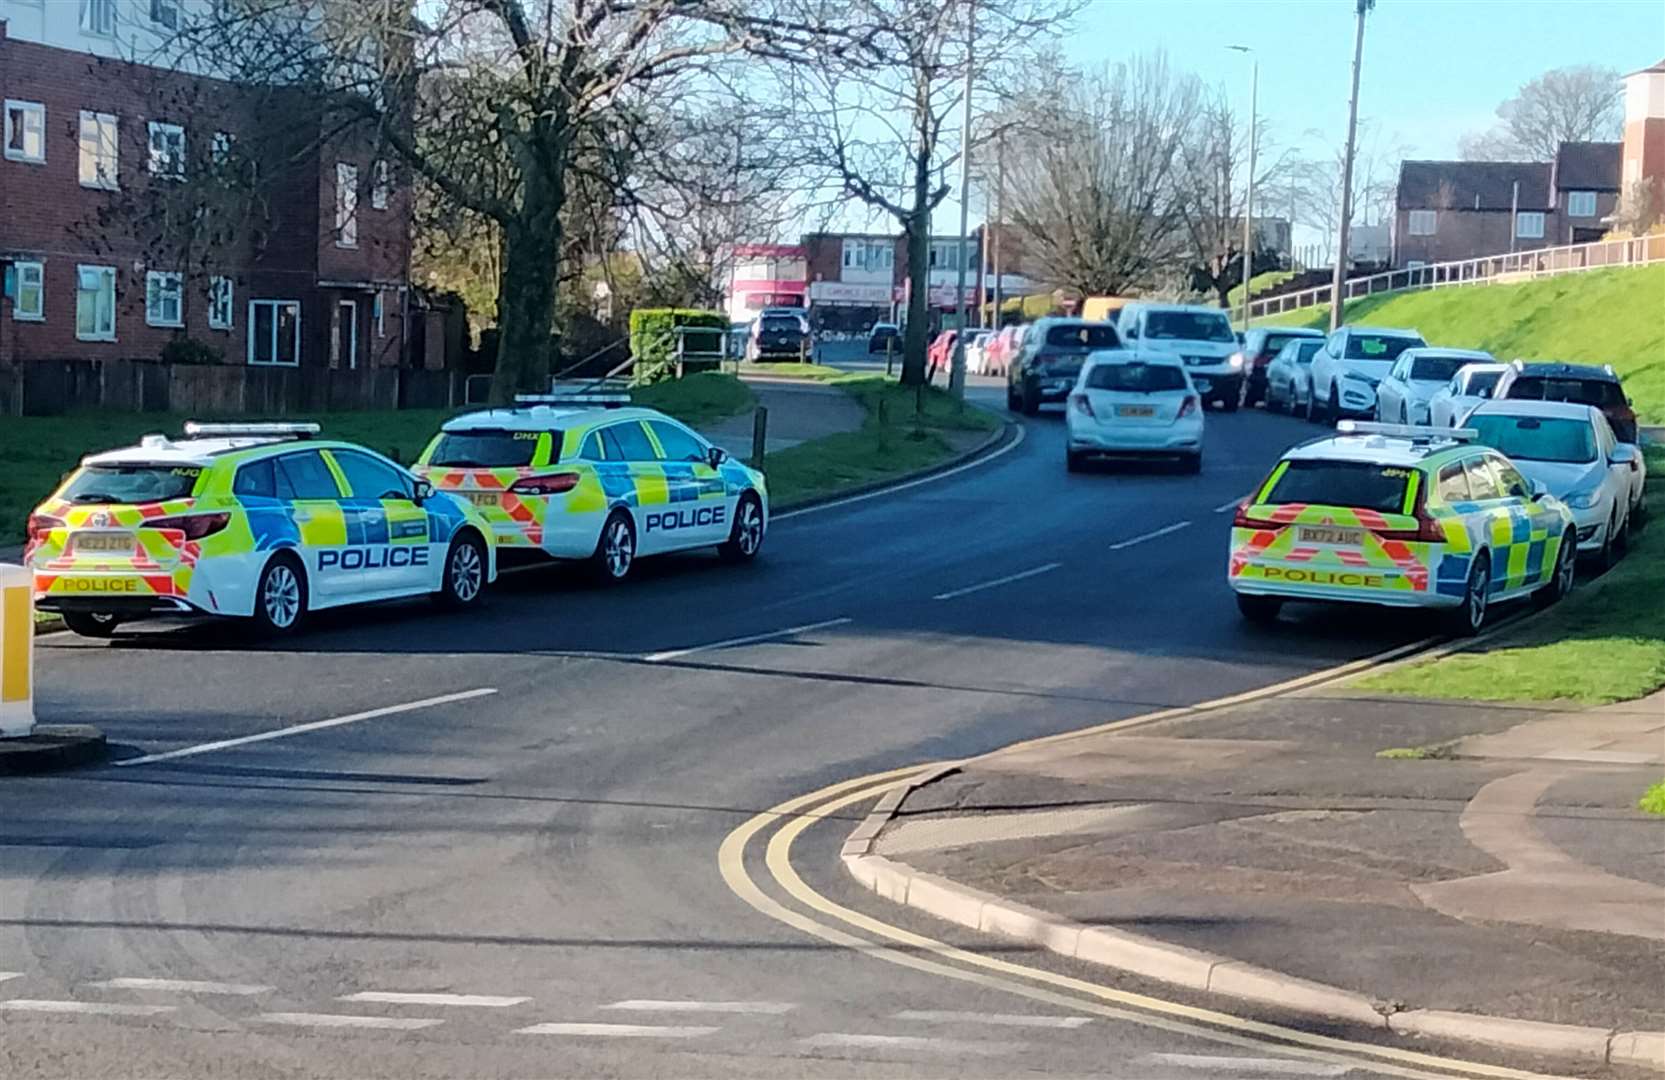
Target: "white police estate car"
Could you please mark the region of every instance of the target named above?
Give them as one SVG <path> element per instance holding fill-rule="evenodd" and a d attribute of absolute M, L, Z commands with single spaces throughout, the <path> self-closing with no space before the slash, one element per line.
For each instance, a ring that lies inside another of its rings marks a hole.
<path fill-rule="evenodd" d="M 603 582 L 627 578 L 638 556 L 711 546 L 731 561 L 750 561 L 761 551 L 770 512 L 764 474 L 739 462 L 678 421 L 653 409 L 628 406 L 628 394 L 605 391 L 521 396 L 514 406 L 466 414 L 447 421 L 419 458 L 414 470 L 440 490 L 468 499 L 486 518 L 496 541 L 505 551 L 520 551 L 568 560 L 587 560 Z"/>
<path fill-rule="evenodd" d="M 310 610 L 417 595 L 431 595 L 449 607 L 471 606 L 496 573 L 494 542 L 486 522 L 466 501 L 438 492 L 391 461 L 359 445 L 314 439 L 318 424 L 186 424 L 182 440 L 151 434 L 135 446 L 89 455 L 29 517 L 24 561 L 33 571 L 37 607 L 61 613 L 70 630 L 89 636 L 108 636 L 120 622 L 161 614 L 243 616 L 267 633 L 293 632 Z"/>

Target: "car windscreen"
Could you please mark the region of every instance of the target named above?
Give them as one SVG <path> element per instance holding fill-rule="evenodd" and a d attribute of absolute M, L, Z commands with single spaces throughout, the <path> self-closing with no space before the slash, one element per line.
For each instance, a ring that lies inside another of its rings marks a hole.
<path fill-rule="evenodd" d="M 1465 394 L 1477 396 L 1487 394 L 1495 388 L 1500 378 L 1502 373 L 1497 371 L 1472 372 L 1467 378 Z"/>
<path fill-rule="evenodd" d="M 1605 380 L 1530 376 L 1521 376 L 1510 386 L 1507 397 L 1517 399 L 1559 401 L 1592 405 L 1602 408 L 1609 408 L 1624 404 L 1624 396 L 1619 384 Z"/>
<path fill-rule="evenodd" d="M 1472 361 L 1460 357 L 1442 356 L 1420 356 L 1412 362 L 1410 377 L 1413 381 L 1448 382 L 1462 366 Z"/>
<path fill-rule="evenodd" d="M 1183 371 L 1174 365 L 1132 362 L 1095 364 L 1087 371 L 1086 386 L 1091 389 L 1119 392 L 1144 393 L 1185 390 L 1187 386 Z"/>
<path fill-rule="evenodd" d="M 1566 463 L 1590 463 L 1597 459 L 1594 430 L 1588 421 L 1564 418 L 1521 417 L 1483 414 L 1470 416 L 1464 426 L 1479 432 L 1478 441 L 1518 460 Z"/>
<path fill-rule="evenodd" d="M 1073 349 L 1099 349 L 1119 347 L 1120 341 L 1113 327 L 1107 324 L 1081 323 L 1057 325 L 1049 328 L 1046 337 L 1046 345 L 1050 348 Z"/>
<path fill-rule="evenodd" d="M 522 467 L 531 464 L 540 433 L 536 431 L 481 430 L 443 431 L 427 463 L 432 466 L 458 468 L 499 468 Z M 562 439 L 559 432 L 551 432 L 553 446 L 559 447 Z"/>
<path fill-rule="evenodd" d="M 1363 333 L 1348 335 L 1344 358 L 1372 361 L 1392 361 L 1407 349 L 1426 345 L 1421 338 L 1403 336 Z"/>
<path fill-rule="evenodd" d="M 1322 339 L 1301 340 L 1295 345 L 1296 351 L 1295 358 L 1298 363 L 1310 364 L 1314 356 L 1322 347 L 1324 343 Z"/>
<path fill-rule="evenodd" d="M 1297 459 L 1290 462 L 1263 502 L 1274 504 L 1311 504 L 1373 510 L 1384 513 L 1403 513 L 1406 488 L 1412 469 L 1361 462 Z"/>
<path fill-rule="evenodd" d="M 795 316 L 766 316 L 761 318 L 760 330 L 769 333 L 796 333 L 801 332 L 803 326 Z"/>
<path fill-rule="evenodd" d="M 1203 312 L 1165 311 L 1152 311 L 1145 317 L 1145 337 L 1152 339 L 1180 339 L 1232 343 L 1237 340 L 1226 315 Z"/>
<path fill-rule="evenodd" d="M 143 504 L 190 497 L 203 470 L 197 466 L 149 465 L 100 465 L 82 467 L 63 489 L 61 497 L 71 502 L 85 504 Z"/>

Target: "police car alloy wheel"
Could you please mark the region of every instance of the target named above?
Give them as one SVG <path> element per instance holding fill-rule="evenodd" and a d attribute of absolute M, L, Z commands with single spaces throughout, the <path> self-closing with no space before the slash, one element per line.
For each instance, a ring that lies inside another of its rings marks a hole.
<path fill-rule="evenodd" d="M 63 612 L 62 617 L 67 628 L 79 636 L 95 638 L 110 638 L 119 623 L 117 616 L 109 613 L 81 612 Z"/>
<path fill-rule="evenodd" d="M 621 510 L 613 513 L 604 524 L 594 558 L 595 568 L 602 580 L 613 582 L 621 581 L 627 577 L 633 565 L 636 552 L 636 537 L 634 527 L 628 515 Z"/>
<path fill-rule="evenodd" d="M 719 547 L 720 555 L 731 561 L 748 561 L 756 557 L 761 548 L 764 534 L 764 526 L 762 510 L 755 496 L 748 494 L 743 496 L 737 509 L 730 539 Z"/>
<path fill-rule="evenodd" d="M 1538 607 L 1549 607 L 1571 592 L 1574 586 L 1576 574 L 1576 533 L 1569 530 L 1562 539 L 1558 550 L 1555 568 L 1549 581 L 1532 596 Z"/>
<path fill-rule="evenodd" d="M 303 573 L 292 555 L 279 555 L 271 560 L 262 572 L 257 585 L 254 618 L 259 629 L 268 634 L 283 634 L 293 632 L 302 620 L 306 606 L 306 585 Z"/>
<path fill-rule="evenodd" d="M 486 559 L 481 543 L 469 535 L 454 542 L 448 552 L 440 592 L 435 596 L 443 607 L 455 609 L 466 607 L 478 600 L 484 583 Z"/>
<path fill-rule="evenodd" d="M 1450 628 L 1456 636 L 1471 636 L 1479 632 L 1485 621 L 1489 598 L 1491 573 L 1489 556 L 1483 553 L 1475 557 L 1471 566 L 1461 605 L 1451 613 Z"/>

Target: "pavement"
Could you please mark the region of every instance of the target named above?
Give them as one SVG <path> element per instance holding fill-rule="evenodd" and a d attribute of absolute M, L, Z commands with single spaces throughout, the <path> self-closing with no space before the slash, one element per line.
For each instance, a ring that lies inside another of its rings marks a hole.
<path fill-rule="evenodd" d="M 1387 1016 L 1388 1026 L 1431 1011 L 1502 1019 L 1597 1030 L 1596 1053 L 1613 1032 L 1655 1032 L 1637 1061 L 1665 1069 L 1665 821 L 1636 810 L 1636 799 L 1665 769 L 1665 695 L 1588 711 L 1375 698 L 1322 689 L 979 757 L 908 794 L 870 849 L 906 873 L 936 876 L 977 895 L 1056 916 L 1055 926 L 1100 927 L 1172 948 L 1168 975 L 1183 980 L 1196 960 L 1251 969 L 1266 978 L 1224 993 L 1273 1001 L 1316 983 L 1312 1011 L 1342 1017 L 1353 1003 Z M 1428 760 L 1384 760 L 1381 749 L 1434 747 Z M 1556 1032 L 1516 1025 L 1534 1038 Z M 1467 1037 L 1488 1039 L 1477 1023 Z"/>
<path fill-rule="evenodd" d="M 839 389 L 807 382 L 793 382 L 783 379 L 746 378 L 747 382 L 759 404 L 767 409 L 766 453 L 786 449 L 817 438 L 861 429 L 867 413 L 859 403 Z M 753 412 L 748 412 L 700 426 L 698 430 L 710 441 L 742 459 L 750 458 L 753 444 Z"/>

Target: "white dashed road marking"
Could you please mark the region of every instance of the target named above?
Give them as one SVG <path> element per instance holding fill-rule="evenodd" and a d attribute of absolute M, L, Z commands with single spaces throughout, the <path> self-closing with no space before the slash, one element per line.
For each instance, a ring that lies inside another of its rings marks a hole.
<path fill-rule="evenodd" d="M 574 1023 L 552 1022 L 538 1024 L 516 1030 L 518 1034 L 563 1035 L 632 1038 L 687 1038 L 703 1036 L 716 1032 L 720 1028 L 709 1026 L 669 1026 L 591 1023 Z"/>
<path fill-rule="evenodd" d="M 1236 510 L 1247 496 L 1240 496 L 1229 501 L 1213 509 L 1213 513 L 1224 513 Z"/>
<path fill-rule="evenodd" d="M 938 601 L 949 600 L 1006 584 L 1037 576 L 1059 568 L 1063 564 L 1054 562 L 992 580 L 935 595 L 933 599 Z"/>
<path fill-rule="evenodd" d="M 1109 550 L 1117 551 L 1179 531 L 1190 526 L 1193 522 L 1183 521 L 1109 545 Z"/>
<path fill-rule="evenodd" d="M 272 992 L 271 986 L 162 978 L 124 977 L 90 983 L 94 987 L 112 989 L 149 990 L 196 994 L 207 994 L 237 996 L 249 996 Z"/>
<path fill-rule="evenodd" d="M 175 1005 L 146 1005 L 58 1000 L 13 999 L 0 1002 L 0 1010 L 11 1011 L 49 1013 L 76 1013 L 121 1016 L 150 1016 L 175 1011 Z"/>
<path fill-rule="evenodd" d="M 364 991 L 341 996 L 337 1000 L 348 1002 L 363 1002 L 416 1005 L 501 1008 L 522 1004 L 532 999 L 522 996 L 498 996 L 421 992 L 394 992 Z"/>
<path fill-rule="evenodd" d="M 1048 1016 L 929 1010 L 909 1010 L 895 1014 L 896 1020 L 935 1023 L 970 1023 L 982 1025 L 1063 1029 L 1074 1029 L 1090 1024 L 1093 1018 L 1081 1016 Z"/>
<path fill-rule="evenodd" d="M 341 1028 L 416 1030 L 431 1027 L 444 1022 L 439 1018 L 415 1018 L 313 1013 L 264 1013 L 255 1018 L 261 1022 L 294 1026 Z"/>
<path fill-rule="evenodd" d="M 702 1012 L 775 1015 L 787 1013 L 795 1007 L 794 1003 L 761 1001 L 714 1001 L 633 999 L 613 1003 L 602 1007 L 609 1010 L 627 1010 L 681 1012 Z"/>
<path fill-rule="evenodd" d="M 787 637 L 849 623 L 854 621 L 847 616 L 815 623 L 802 625 L 764 633 L 649 654 L 641 658 L 648 662 L 661 662 L 700 653 Z"/>
<path fill-rule="evenodd" d="M 1233 1077 L 1248 1075 L 1283 1075 L 1333 1077 L 1343 1076 L 1353 1068 L 1349 1065 L 1270 1058 L 1256 1058 L 1165 1053 L 1151 1053 L 1142 1060 L 1152 1063 L 1203 1070 L 1218 1071 Z"/>
<path fill-rule="evenodd" d="M 823 1033 L 799 1040 L 799 1045 L 809 1048 L 849 1048 L 923 1051 L 937 1053 L 985 1055 L 1002 1054 L 1024 1049 L 1025 1043 L 960 1040 L 931 1037 L 850 1033 Z"/>

